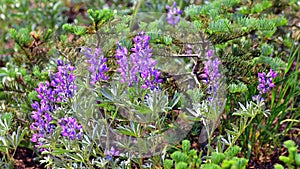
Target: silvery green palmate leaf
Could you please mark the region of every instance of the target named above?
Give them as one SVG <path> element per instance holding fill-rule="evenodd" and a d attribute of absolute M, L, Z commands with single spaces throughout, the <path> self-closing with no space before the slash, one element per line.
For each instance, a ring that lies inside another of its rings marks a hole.
<path fill-rule="evenodd" d="M 238 116 L 238 118 L 236 121 L 236 123 L 232 123 L 230 129 L 226 129 L 227 135 L 227 141 L 224 137 L 223 139 L 225 144 L 229 145 L 229 148 L 228 147 L 225 151 L 228 151 L 228 149 L 235 144 L 239 137 L 244 133 L 246 129 L 252 122 L 255 117 L 262 114 L 267 117 L 270 115 L 270 110 L 267 109 L 266 110 L 264 101 L 260 101 L 254 102 L 251 101 L 246 103 L 246 106 L 239 102 L 240 108 L 236 110 L 233 114 L 234 116 Z"/>

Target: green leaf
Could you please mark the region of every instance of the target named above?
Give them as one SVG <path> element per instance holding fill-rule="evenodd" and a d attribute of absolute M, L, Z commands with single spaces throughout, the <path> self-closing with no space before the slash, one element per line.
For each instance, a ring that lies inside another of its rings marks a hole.
<path fill-rule="evenodd" d="M 288 20 L 282 16 L 279 16 L 270 20 L 271 21 L 276 25 L 274 26 L 280 27 L 278 26 L 283 26 L 288 24 Z"/>
<path fill-rule="evenodd" d="M 11 125 L 12 118 L 10 117 L 10 113 L 6 113 L 5 112 L 4 117 L 2 117 L 3 115 L 1 116 L 0 123 L 0 136 L 5 136 L 9 131 L 11 127 L 10 125 Z"/>
<path fill-rule="evenodd" d="M 61 148 L 54 148 L 51 152 L 52 155 L 60 155 L 68 153 L 70 153 L 70 150 L 68 150 Z"/>
<path fill-rule="evenodd" d="M 274 169 L 284 169 L 284 167 L 280 164 L 275 164 Z"/>
<path fill-rule="evenodd" d="M 2 145 L 3 143 L 2 144 L 0 139 L 0 152 L 7 153 L 9 150 L 9 146 L 4 146 Z"/>
<path fill-rule="evenodd" d="M 243 93 L 248 91 L 247 85 L 243 84 L 245 83 L 239 82 L 240 83 L 236 84 L 233 83 L 228 86 L 230 94 L 231 93 Z"/>
<path fill-rule="evenodd" d="M 217 164 L 221 163 L 225 158 L 225 155 L 223 153 L 213 152 L 212 153 L 211 157 L 212 163 Z"/>
<path fill-rule="evenodd" d="M 201 169 L 221 169 L 221 167 L 219 165 L 215 164 L 203 164 L 202 166 L 201 164 Z"/>
<path fill-rule="evenodd" d="M 86 28 L 82 26 L 76 26 L 74 30 L 74 33 L 77 35 L 84 35 L 86 32 Z"/>
<path fill-rule="evenodd" d="M 10 145 L 7 141 L 4 136 L 0 136 L 0 151 L 5 152 L 5 154 L 8 150 L 10 146 Z"/>
<path fill-rule="evenodd" d="M 77 162 L 84 162 L 84 160 L 82 156 L 78 153 L 74 154 L 68 153 L 66 153 L 66 155 L 73 159 Z"/>
<path fill-rule="evenodd" d="M 237 155 L 241 150 L 242 149 L 238 146 L 235 145 L 231 147 L 224 153 L 226 157 L 227 158 L 231 158 Z"/>
<path fill-rule="evenodd" d="M 267 44 L 263 44 L 262 47 L 262 54 L 266 56 L 268 56 L 272 54 L 273 50 L 272 46 Z"/>
<path fill-rule="evenodd" d="M 232 131 L 227 129 L 225 129 L 226 133 L 227 133 L 233 136 L 237 136 L 238 133 L 236 131 Z"/>
<path fill-rule="evenodd" d="M 263 35 L 267 37 L 267 38 L 271 38 L 276 31 L 276 28 L 273 28 L 275 29 L 263 31 Z"/>
<path fill-rule="evenodd" d="M 291 160 L 287 157 L 283 156 L 280 156 L 279 159 L 280 160 L 287 164 L 290 164 L 291 162 Z"/>
<path fill-rule="evenodd" d="M 292 140 L 288 140 L 284 142 L 284 146 L 289 149 L 289 148 L 296 147 L 296 145 L 294 141 Z"/>
<path fill-rule="evenodd" d="M 171 154 L 171 158 L 177 163 L 181 162 L 185 162 L 188 163 L 189 159 L 189 157 L 185 154 L 179 151 L 175 151 L 175 152 Z"/>
<path fill-rule="evenodd" d="M 69 24 L 64 24 L 62 28 L 68 32 L 78 35 L 84 35 L 86 32 L 86 27 L 82 26 L 80 26 Z"/>
<path fill-rule="evenodd" d="M 88 12 L 89 16 L 90 19 L 94 22 L 96 26 L 102 26 L 100 25 L 108 21 L 112 18 L 113 18 L 114 14 L 112 10 L 110 9 L 97 10 L 94 11 L 93 9 L 90 9 L 86 12 Z"/>
<path fill-rule="evenodd" d="M 15 131 L 11 134 L 13 135 L 8 134 L 7 136 L 7 140 L 10 142 L 11 146 L 15 149 L 17 149 L 17 148 L 23 139 L 25 134 L 27 130 L 27 128 L 21 129 L 21 126 L 18 126 L 17 132 Z"/>
<path fill-rule="evenodd" d="M 43 39 L 46 40 L 50 39 L 52 37 L 53 33 L 52 29 L 48 29 L 46 33 L 44 34 Z"/>
<path fill-rule="evenodd" d="M 300 154 L 299 153 L 295 155 L 295 161 L 296 165 L 300 166 Z"/>
<path fill-rule="evenodd" d="M 129 136 L 140 137 L 140 125 L 136 123 L 132 122 L 130 122 L 130 127 L 128 126 L 118 126 L 116 130 L 116 132 L 120 133 L 121 134 L 127 135 Z"/>
<path fill-rule="evenodd" d="M 107 87 L 104 87 L 100 89 L 100 93 L 105 97 L 111 101 L 114 101 L 114 97 L 112 93 Z"/>
<path fill-rule="evenodd" d="M 5 122 L 9 125 L 10 125 L 12 121 L 13 117 L 11 113 L 5 113 L 1 115 L 1 120 L 7 121 Z"/>
<path fill-rule="evenodd" d="M 171 168 L 173 165 L 173 160 L 167 159 L 164 161 L 164 169 L 171 169 Z"/>
<path fill-rule="evenodd" d="M 255 4 L 251 10 L 251 13 L 259 13 L 268 8 L 272 6 L 272 2 L 271 2 L 264 0 L 263 2 Z"/>
<path fill-rule="evenodd" d="M 241 169 L 245 169 L 248 162 L 248 160 L 244 158 L 239 158 L 235 157 L 232 159 L 236 162 L 235 163 L 236 168 Z"/>
<path fill-rule="evenodd" d="M 181 161 L 178 163 L 176 163 L 175 168 L 176 169 L 187 169 L 188 165 L 187 163 Z"/>
<path fill-rule="evenodd" d="M 182 151 L 187 154 L 188 154 L 188 153 L 190 149 L 191 145 L 189 140 L 183 140 L 182 143 Z"/>

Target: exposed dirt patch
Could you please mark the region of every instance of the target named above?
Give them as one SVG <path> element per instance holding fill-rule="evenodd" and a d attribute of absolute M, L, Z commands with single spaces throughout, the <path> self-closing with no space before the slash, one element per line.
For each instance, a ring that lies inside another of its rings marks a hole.
<path fill-rule="evenodd" d="M 14 160 L 15 159 L 14 169 L 44 169 L 46 168 L 41 165 L 40 165 L 38 160 L 34 160 L 38 157 L 37 156 L 32 150 L 25 148 L 18 148 L 15 154 Z"/>

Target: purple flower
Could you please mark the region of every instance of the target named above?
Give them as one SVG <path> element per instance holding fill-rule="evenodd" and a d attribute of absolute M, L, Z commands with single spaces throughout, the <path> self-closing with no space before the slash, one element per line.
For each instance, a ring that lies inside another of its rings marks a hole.
<path fill-rule="evenodd" d="M 129 86 L 132 86 L 133 81 L 134 82 L 138 82 L 137 72 L 138 72 L 137 66 L 130 62 L 128 59 L 127 54 L 128 56 L 128 51 L 126 47 L 122 47 L 119 43 L 116 52 L 117 63 L 119 66 L 119 67 L 117 71 L 120 72 L 121 77 L 121 81 L 122 83 L 126 83 L 127 82 Z"/>
<path fill-rule="evenodd" d="M 38 134 L 33 134 L 32 139 L 31 137 L 31 142 L 37 142 L 38 140 Z"/>
<path fill-rule="evenodd" d="M 182 15 L 182 12 L 179 7 L 176 7 L 176 1 L 175 3 L 174 1 L 173 6 L 169 7 L 171 6 L 166 5 L 166 8 L 168 11 L 166 19 L 169 24 L 173 26 L 174 26 L 178 23 L 180 22 L 180 15 Z"/>
<path fill-rule="evenodd" d="M 209 50 L 207 53 L 207 57 L 210 58 L 214 55 L 214 51 L 213 50 Z"/>
<path fill-rule="evenodd" d="M 74 138 L 81 139 L 82 135 L 82 126 L 77 123 L 76 118 L 68 117 L 64 117 L 66 118 L 61 118 L 59 121 L 59 125 L 61 126 L 62 130 L 62 136 L 67 137 L 68 137 L 72 140 L 76 139 Z"/>
<path fill-rule="evenodd" d="M 267 77 L 274 79 L 275 78 L 278 76 L 278 72 L 274 72 L 271 68 L 270 71 L 267 75 Z"/>
<path fill-rule="evenodd" d="M 126 47 L 122 47 L 119 43 L 116 53 L 117 62 L 120 66 L 118 70 L 120 72 L 121 78 L 121 83 L 128 83 L 129 86 L 132 86 L 133 83 L 139 83 L 139 76 L 143 80 L 144 84 L 141 86 L 144 88 L 148 88 L 153 89 L 157 87 L 156 84 L 162 82 L 162 79 L 159 78 L 160 74 L 158 70 L 154 68 L 157 62 L 152 58 L 152 50 L 149 45 L 150 36 L 145 35 L 145 33 L 141 31 L 133 40 L 134 44 L 131 50 L 132 52 L 128 58 L 128 51 Z"/>
<path fill-rule="evenodd" d="M 256 96 L 252 96 L 252 100 L 258 102 L 264 101 L 264 98 L 261 97 L 261 95 L 254 95 Z"/>
<path fill-rule="evenodd" d="M 120 152 L 115 150 L 114 146 L 113 148 L 112 146 L 111 149 L 109 151 L 107 150 L 104 151 L 105 156 L 106 154 L 107 160 L 112 160 L 110 159 L 114 156 L 118 156 Z"/>
<path fill-rule="evenodd" d="M 76 76 L 72 73 L 76 68 L 68 64 L 64 64 L 62 60 L 58 60 L 57 63 L 58 67 L 57 68 L 57 72 L 51 76 L 51 82 L 47 81 L 44 83 L 40 83 L 36 90 L 38 94 L 39 102 L 35 101 L 32 105 L 33 111 L 31 116 L 34 121 L 30 126 L 30 128 L 34 133 L 30 141 L 37 143 L 36 147 L 43 151 L 41 147 L 45 143 L 44 139 L 39 138 L 44 138 L 49 134 L 53 133 L 56 127 L 53 123 L 53 118 L 54 120 L 53 114 L 56 109 L 60 107 L 60 102 L 65 102 L 69 100 L 74 94 L 78 87 L 75 84 Z"/>
<path fill-rule="evenodd" d="M 219 90 L 221 75 L 219 71 L 219 66 L 221 65 L 221 61 L 216 57 L 213 57 L 214 53 L 214 51 L 213 50 L 209 50 L 207 53 L 206 61 L 204 63 L 204 73 L 199 75 L 201 77 L 203 83 L 208 85 L 207 92 L 213 95 L 211 96 L 214 97 L 217 95 L 217 91 Z M 207 98 L 210 100 L 212 100 L 212 98 Z"/>
<path fill-rule="evenodd" d="M 273 83 L 273 79 L 277 77 L 278 75 L 278 73 L 273 71 L 271 68 L 270 71 L 267 75 L 265 72 L 261 73 L 258 73 L 258 81 L 260 82 L 257 88 L 259 90 L 260 94 L 264 94 L 271 90 L 271 89 L 275 87 L 275 84 Z"/>
<path fill-rule="evenodd" d="M 92 86 L 96 84 L 99 80 L 106 80 L 109 78 L 105 74 L 109 69 L 106 64 L 107 60 L 108 59 L 103 56 L 101 48 L 96 48 L 93 52 L 91 48 L 84 48 L 84 53 L 85 55 L 88 59 L 89 66 L 88 69 L 89 70 L 91 74 L 90 79 L 90 83 Z"/>
<path fill-rule="evenodd" d="M 264 73 L 266 72 L 258 73 L 258 79 L 259 83 L 257 87 L 258 91 L 259 89 L 259 94 L 251 98 L 254 100 L 263 100 L 262 95 L 268 92 L 274 88 L 275 86 L 274 82 L 273 84 L 273 79 L 277 77 L 278 75 L 278 73 L 273 71 L 271 68 L 268 74 Z"/>
<path fill-rule="evenodd" d="M 66 99 L 72 97 L 74 93 L 77 89 L 77 87 L 75 84 L 75 80 L 76 78 L 74 74 L 73 73 L 75 69 L 75 67 L 74 67 L 69 64 L 66 65 L 59 66 L 57 67 L 58 71 L 52 78 L 51 85 L 53 88 L 48 89 L 48 94 L 51 94 L 51 99 L 54 99 L 53 102 L 60 102 L 68 100 Z M 58 64 L 59 65 L 61 64 L 60 61 L 58 61 Z M 53 97 L 56 95 L 57 95 L 57 97 Z"/>

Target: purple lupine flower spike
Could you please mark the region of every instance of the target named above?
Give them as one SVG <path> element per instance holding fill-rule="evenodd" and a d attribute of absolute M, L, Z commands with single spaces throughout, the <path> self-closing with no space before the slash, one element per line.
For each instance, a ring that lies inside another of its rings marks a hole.
<path fill-rule="evenodd" d="M 84 53 L 88 60 L 87 61 L 89 65 L 88 70 L 89 70 L 91 74 L 90 79 L 90 83 L 93 87 L 98 81 L 103 80 L 107 80 L 108 78 L 109 77 L 104 74 L 109 70 L 109 68 L 106 63 L 107 62 L 107 58 L 104 57 L 102 53 L 102 49 L 100 48 L 96 48 L 93 53 L 92 48 L 84 48 Z"/>
<path fill-rule="evenodd" d="M 40 147 L 45 144 L 44 139 L 39 139 L 45 137 L 49 134 L 53 133 L 55 129 L 55 125 L 52 124 L 53 120 L 53 112 L 60 106 L 56 103 L 65 102 L 69 100 L 73 95 L 77 89 L 77 87 L 75 84 L 76 76 L 72 73 L 76 68 L 68 64 L 64 64 L 62 60 L 58 60 L 57 63 L 58 67 L 57 68 L 58 71 L 53 75 L 51 77 L 51 82 L 47 81 L 44 83 L 40 83 L 36 91 L 38 94 L 37 98 L 42 99 L 38 102 L 34 102 L 32 105 L 33 110 L 31 117 L 35 120 L 30 126 L 30 128 L 34 133 L 30 141 L 37 143 L 36 147 L 41 149 L 39 150 L 44 152 L 44 149 Z"/>
<path fill-rule="evenodd" d="M 202 78 L 202 80 L 201 80 L 203 83 L 208 85 L 207 92 L 211 94 L 213 95 L 207 99 L 212 101 L 212 97 L 216 97 L 217 91 L 219 90 L 221 75 L 219 71 L 219 68 L 221 64 L 221 62 L 217 57 L 213 57 L 214 53 L 214 51 L 213 50 L 209 50 L 206 55 L 206 61 L 204 61 L 204 70 L 203 68 L 204 73 L 202 74 L 200 74 L 200 78 Z"/>
<path fill-rule="evenodd" d="M 259 101 L 258 100 L 262 101 L 264 100 L 262 96 L 264 94 L 268 92 L 274 88 L 275 86 L 274 82 L 273 84 L 273 79 L 277 77 L 278 76 L 278 72 L 274 72 L 271 68 L 268 74 L 264 73 L 266 72 L 258 73 L 258 77 L 259 85 L 257 87 L 258 91 L 259 89 L 259 94 L 257 95 L 252 97 L 252 101 L 253 100 Z"/>
<path fill-rule="evenodd" d="M 62 136 L 67 137 L 68 137 L 72 140 L 76 139 L 74 138 L 81 139 L 82 135 L 82 126 L 77 123 L 76 118 L 68 117 L 66 117 L 59 120 L 59 125 L 61 126 L 62 130 Z"/>
<path fill-rule="evenodd" d="M 176 7 L 176 1 L 175 3 L 174 1 L 173 6 L 169 7 L 171 6 L 166 5 L 166 8 L 168 11 L 166 19 L 169 24 L 173 26 L 174 26 L 178 23 L 180 22 L 180 15 L 182 15 L 182 12 L 179 7 Z"/>
<path fill-rule="evenodd" d="M 143 79 L 144 83 L 141 88 L 148 88 L 153 89 L 157 87 L 156 84 L 163 81 L 159 79 L 160 73 L 156 68 L 155 70 L 156 61 L 152 57 L 152 50 L 149 45 L 150 37 L 143 32 L 140 32 L 137 36 L 133 38 L 134 45 L 131 49 L 132 53 L 128 58 L 128 51 L 126 47 L 122 47 L 118 42 L 118 47 L 116 53 L 117 62 L 120 66 L 118 70 L 121 76 L 121 83 L 128 83 L 128 86 L 132 86 L 133 83 L 138 83 L 140 77 Z"/>

